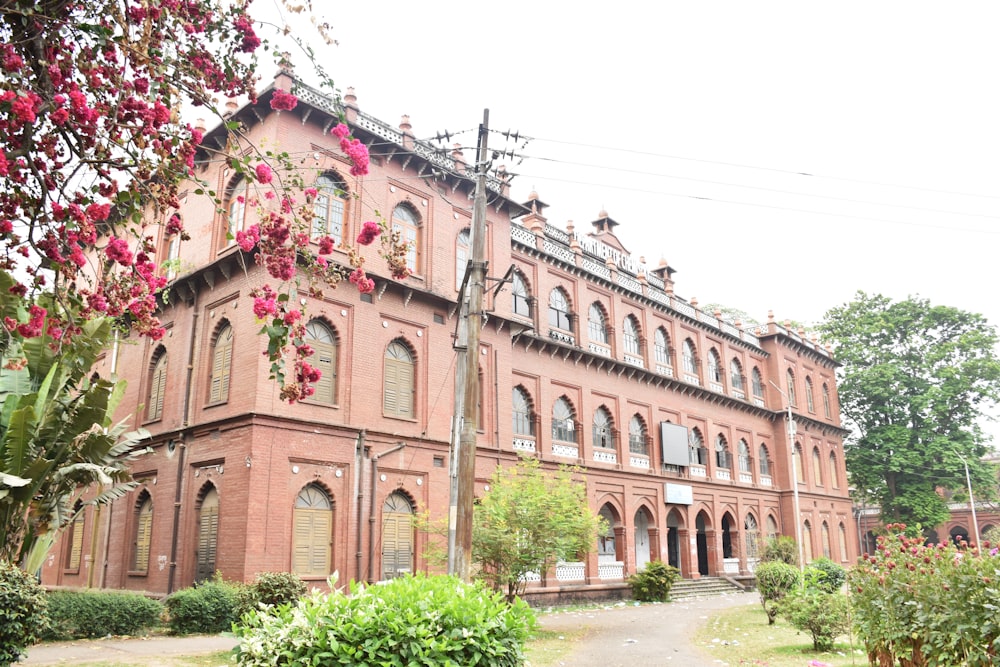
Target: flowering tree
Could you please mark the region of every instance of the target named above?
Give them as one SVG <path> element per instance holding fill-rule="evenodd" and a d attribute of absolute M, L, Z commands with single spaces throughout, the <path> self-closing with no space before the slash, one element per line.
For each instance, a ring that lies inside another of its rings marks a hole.
<path fill-rule="evenodd" d="M 159 338 L 164 331 L 156 315 L 156 296 L 167 281 L 159 270 L 149 223 L 166 221 L 167 234 L 188 238 L 175 211 L 181 185 L 196 178 L 193 170 L 202 132 L 178 120 L 182 103 L 204 107 L 217 114 L 218 96 L 255 98 L 256 53 L 264 46 L 248 13 L 250 0 L 8 0 L 0 11 L 0 269 L 16 277 L 13 294 L 23 301 L 16 317 L 5 318 L 0 353 L 9 349 L 11 341 L 36 337 L 47 331 L 54 346 L 80 333 L 83 321 L 107 315 L 143 335 Z M 256 204 L 262 219 L 236 240 L 272 275 L 276 285 L 261 288 L 255 313 L 271 322 L 262 330 L 269 336 L 273 375 L 283 384 L 282 396 L 290 402 L 308 396 L 320 374 L 305 361 L 312 352 L 303 342 L 302 314 L 277 295 L 298 276 L 297 264 L 304 264 L 309 279 L 334 284 L 346 276 L 363 292 L 374 289 L 359 254 L 349 247 L 349 267 L 326 260 L 334 242 L 322 238 L 317 254 L 310 253 L 308 232 L 312 192 L 301 189 L 288 156 L 256 150 L 231 162 L 234 169 L 269 190 Z M 368 150 L 342 123 L 334 130 L 357 175 L 368 173 Z M 383 252 L 396 278 L 407 276 L 399 237 L 382 236 Z M 291 93 L 276 90 L 269 104 L 276 110 L 293 109 L 298 101 Z M 386 225 L 382 220 L 367 225 L 358 243 L 372 243 Z M 55 308 L 44 310 L 33 303 L 40 289 L 55 294 Z M 231 147 L 246 148 L 237 123 L 227 123 Z M 294 347 L 294 377 L 285 377 L 283 358 Z M 297 206 L 294 194 L 304 194 L 305 201 Z"/>
<path fill-rule="evenodd" d="M 40 536 L 63 527 L 70 518 L 66 505 L 77 487 L 96 481 L 113 490 L 97 499 L 109 499 L 129 481 L 125 458 L 133 441 L 108 421 L 122 388 L 95 377 L 79 365 L 108 342 L 112 324 L 158 340 L 165 332 L 156 316 L 158 295 L 167 281 L 159 267 L 151 225 L 164 223 L 169 236 L 188 239 L 177 210 L 180 190 L 194 180 L 197 191 L 213 196 L 193 171 L 203 132 L 179 120 L 181 105 L 202 106 L 218 117 L 233 149 L 230 167 L 257 185 L 259 196 L 244 203 L 257 209 L 260 220 L 235 239 L 274 280 L 255 293 L 254 312 L 265 324 L 273 376 L 282 384 L 282 397 L 291 403 L 310 395 L 321 374 L 309 365 L 303 314 L 288 296 L 302 276 L 312 287 L 348 279 L 364 293 L 375 288 L 356 247 L 340 246 L 349 258 L 346 266 L 330 261 L 334 241 L 324 237 L 312 252 L 309 235 L 315 191 L 304 188 L 288 155 L 262 151 L 218 112 L 218 98 L 244 97 L 255 103 L 256 53 L 265 47 L 248 12 L 250 0 L 5 0 L 0 6 L 0 368 L 0 541 L 6 546 L 0 557 L 23 561 Z M 405 247 L 381 219 L 367 223 L 357 241 L 366 246 L 381 236 L 381 251 L 394 278 L 406 278 Z M 368 173 L 368 151 L 342 123 L 333 130 L 356 175 Z M 274 91 L 269 103 L 274 110 L 292 110 L 299 101 L 290 92 Z M 286 373 L 284 359 L 291 353 L 293 373 Z"/>

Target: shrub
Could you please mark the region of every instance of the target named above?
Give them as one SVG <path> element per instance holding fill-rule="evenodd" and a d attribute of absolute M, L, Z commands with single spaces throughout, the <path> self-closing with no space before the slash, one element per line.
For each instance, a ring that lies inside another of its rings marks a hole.
<path fill-rule="evenodd" d="M 133 635 L 158 624 L 164 609 L 162 603 L 139 594 L 119 591 L 53 591 L 47 597 L 51 626 L 42 638 L 48 640 L 56 640 L 99 637 L 107 635 Z"/>
<path fill-rule="evenodd" d="M 680 570 L 660 561 L 652 561 L 647 563 L 644 569 L 632 575 L 627 579 L 632 591 L 633 598 L 640 601 L 667 601 L 673 584 L 680 576 Z"/>
<path fill-rule="evenodd" d="M 799 557 L 798 544 L 795 539 L 787 536 L 780 536 L 767 539 L 764 543 L 760 556 L 760 562 L 781 562 L 789 565 L 798 566 L 799 562 Z"/>
<path fill-rule="evenodd" d="M 176 592 L 165 599 L 170 630 L 173 634 L 214 633 L 230 630 L 237 618 L 235 614 L 237 598 L 240 585 L 222 580 L 220 575 L 216 574 L 216 578 Z"/>
<path fill-rule="evenodd" d="M 789 621 L 791 625 L 800 631 L 810 633 L 813 640 L 813 648 L 818 651 L 831 650 L 836 637 L 847 632 L 850 627 L 850 615 L 848 597 L 838 592 L 828 592 L 816 586 L 808 586 L 790 590 L 778 604 L 780 615 Z"/>
<path fill-rule="evenodd" d="M 44 591 L 33 576 L 29 575 L 13 564 L 0 559 L 0 665 L 7 665 L 18 660 L 25 648 L 35 643 L 48 622 L 46 611 L 46 601 Z"/>
<path fill-rule="evenodd" d="M 491 591 L 481 583 L 466 584 L 453 577 L 416 575 L 397 578 L 384 584 L 367 587 L 351 584 L 349 596 L 337 591 L 329 594 L 315 592 L 294 606 L 283 606 L 264 613 L 255 610 L 244 619 L 246 624 L 235 629 L 242 640 L 236 651 L 238 664 L 248 667 L 282 665 L 340 664 L 393 666 L 424 665 L 468 665 L 516 667 L 524 664 L 524 644 L 534 625 L 534 614 L 521 599 L 507 605 L 502 594 Z"/>
<path fill-rule="evenodd" d="M 254 582 L 241 588 L 237 595 L 235 614 L 237 620 L 248 612 L 256 609 L 262 604 L 273 606 L 295 602 L 306 593 L 306 585 L 296 574 L 284 572 L 264 572 L 258 574 Z"/>
<path fill-rule="evenodd" d="M 758 564 L 755 573 L 762 606 L 767 614 L 769 625 L 773 624 L 778 613 L 778 602 L 801 583 L 800 572 L 796 567 L 781 561 L 769 561 Z"/>
<path fill-rule="evenodd" d="M 806 569 L 806 584 L 817 587 L 826 592 L 832 593 L 839 591 L 846 579 L 846 570 L 838 564 L 827 558 L 820 558 L 811 562 Z"/>
<path fill-rule="evenodd" d="M 924 545 L 924 537 L 907 537 L 901 524 L 886 526 L 888 534 L 878 537 L 878 548 L 849 572 L 848 580 L 853 602 L 854 623 L 872 664 L 902 664 L 905 659 L 915 665 L 960 665 L 978 667 L 997 664 L 1000 653 L 1000 620 L 997 613 L 997 601 L 1000 597 L 1000 555 L 992 550 L 960 549 L 951 544 Z"/>

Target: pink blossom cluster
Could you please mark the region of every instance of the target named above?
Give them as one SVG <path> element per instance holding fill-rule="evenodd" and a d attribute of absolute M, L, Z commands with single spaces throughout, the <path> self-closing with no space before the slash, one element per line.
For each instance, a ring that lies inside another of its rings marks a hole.
<path fill-rule="evenodd" d="M 333 134 L 339 138 L 341 150 L 348 156 L 352 163 L 350 173 L 356 176 L 363 175 L 367 175 L 369 170 L 370 158 L 368 148 L 356 138 L 349 138 L 350 130 L 345 124 L 340 123 L 332 129 Z"/>
<path fill-rule="evenodd" d="M 371 221 L 366 221 L 363 226 L 362 229 L 357 238 L 357 244 L 365 246 L 370 245 L 380 234 L 382 230 L 378 223 Z"/>
<path fill-rule="evenodd" d="M 285 110 L 291 110 L 296 107 L 298 100 L 296 96 L 279 89 L 274 91 L 270 103 L 271 108 L 278 111 Z"/>

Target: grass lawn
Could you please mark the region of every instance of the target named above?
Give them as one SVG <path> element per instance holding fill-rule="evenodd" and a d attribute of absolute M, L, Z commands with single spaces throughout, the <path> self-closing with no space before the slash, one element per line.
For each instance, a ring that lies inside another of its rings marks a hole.
<path fill-rule="evenodd" d="M 868 662 L 862 647 L 855 638 L 854 653 L 848 636 L 840 636 L 831 652 L 815 652 L 812 648 L 812 637 L 807 633 L 801 633 L 779 617 L 774 625 L 768 626 L 766 614 L 760 605 L 733 608 L 712 617 L 693 637 L 693 643 L 709 656 L 731 666 L 742 665 L 776 667 L 807 667 L 814 661 L 832 667 L 867 667 Z"/>

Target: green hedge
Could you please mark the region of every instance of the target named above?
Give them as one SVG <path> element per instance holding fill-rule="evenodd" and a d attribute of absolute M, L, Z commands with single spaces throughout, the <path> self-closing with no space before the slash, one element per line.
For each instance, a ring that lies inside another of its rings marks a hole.
<path fill-rule="evenodd" d="M 250 611 L 258 609 L 261 604 L 272 606 L 296 602 L 306 593 L 306 585 L 296 574 L 284 572 L 264 572 L 258 574 L 253 583 L 240 588 L 236 600 L 235 616 L 237 620 Z"/>
<path fill-rule="evenodd" d="M 238 620 L 236 613 L 237 599 L 242 585 L 223 581 L 217 574 L 215 579 L 198 584 L 193 587 L 177 591 L 166 598 L 165 602 L 170 630 L 174 634 L 212 634 L 230 630 L 234 622 Z"/>
<path fill-rule="evenodd" d="M 661 561 L 652 561 L 647 563 L 644 569 L 632 575 L 627 579 L 632 591 L 633 598 L 639 601 L 667 601 L 673 584 L 680 578 L 680 570 Z"/>
<path fill-rule="evenodd" d="M 295 605 L 254 612 L 244 617 L 245 625 L 235 629 L 242 640 L 237 650 L 237 663 L 247 667 L 283 665 L 379 665 L 385 667 L 403 667 L 411 665 L 518 667 L 524 664 L 524 644 L 534 625 L 534 614 L 521 599 L 507 605 L 503 595 L 491 591 L 479 583 L 466 585 L 454 577 L 418 575 L 398 578 L 384 584 L 367 587 L 352 585 L 349 596 L 339 592 L 329 594 L 315 593 Z"/>
<path fill-rule="evenodd" d="M 163 604 L 140 594 L 118 591 L 52 591 L 47 596 L 51 625 L 42 638 L 48 640 L 58 640 L 101 637 L 107 635 L 135 635 L 158 625 L 163 612 Z"/>

